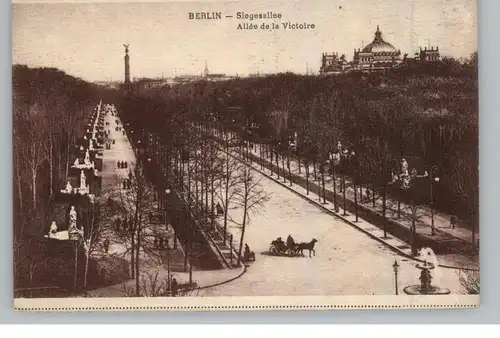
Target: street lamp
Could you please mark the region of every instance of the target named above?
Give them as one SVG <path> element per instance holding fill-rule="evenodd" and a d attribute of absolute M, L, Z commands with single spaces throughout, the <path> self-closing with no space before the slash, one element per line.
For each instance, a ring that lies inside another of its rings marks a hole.
<path fill-rule="evenodd" d="M 169 188 L 165 189 L 165 214 L 164 212 L 165 217 L 166 229 L 168 231 L 168 216 L 167 212 L 168 200 L 168 196 L 170 193 L 171 192 Z"/>
<path fill-rule="evenodd" d="M 71 242 L 75 251 L 74 266 L 74 280 L 73 287 L 76 291 L 77 286 L 77 282 L 78 262 L 78 249 L 80 245 L 80 241 L 84 240 L 83 235 L 83 231 L 79 230 L 76 228 L 70 228 L 68 231 L 68 238 Z"/>
<path fill-rule="evenodd" d="M 293 141 L 295 140 L 289 140 L 288 145 L 287 164 L 289 175 L 289 182 L 291 187 L 292 185 L 292 177 L 290 165 L 290 154 L 292 151 L 296 151 L 296 143 Z"/>
<path fill-rule="evenodd" d="M 391 154 L 390 154 L 386 152 L 384 159 L 383 166 L 383 172 L 382 177 L 384 185 L 383 190 L 383 207 L 384 229 L 384 239 L 387 239 L 387 227 L 388 223 L 387 212 L 387 195 L 388 177 L 387 179 L 388 171 L 387 169 L 388 165 L 386 164 L 390 163 L 392 157 Z"/>
<path fill-rule="evenodd" d="M 342 165 L 342 179 L 341 190 L 343 194 L 343 216 L 347 216 L 348 215 L 346 211 L 346 194 L 345 179 L 346 173 L 345 174 L 346 169 L 345 166 L 346 160 L 348 164 L 349 163 L 351 159 L 355 156 L 355 154 L 354 150 L 350 151 L 344 148 L 343 147 L 340 141 L 338 141 L 337 144 L 337 151 L 339 155 L 340 162 Z"/>
<path fill-rule="evenodd" d="M 338 212 L 339 210 L 336 197 L 337 196 L 336 187 L 336 171 L 335 167 L 340 163 L 340 154 L 339 152 L 329 153 L 329 162 L 332 168 L 333 189 L 333 199 L 335 212 Z"/>
<path fill-rule="evenodd" d="M 431 219 L 431 235 L 435 235 L 434 211 L 433 185 L 435 184 L 433 183 L 437 183 L 441 180 L 440 179 L 437 175 L 437 173 L 438 167 L 435 165 L 431 167 L 430 172 L 429 178 L 430 186 L 430 199 Z"/>
<path fill-rule="evenodd" d="M 398 260 L 395 260 L 392 266 L 393 268 L 395 279 L 395 295 L 398 295 L 398 275 L 399 267 L 400 267 L 397 261 Z"/>
<path fill-rule="evenodd" d="M 401 172 L 399 175 L 392 173 L 392 179 L 391 184 L 396 182 L 400 182 L 400 186 L 403 191 L 408 192 L 411 187 L 411 182 L 418 178 L 425 178 L 429 176 L 428 172 L 426 170 L 423 175 L 419 175 L 414 167 L 409 174 L 408 168 L 408 164 L 406 160 L 402 158 L 401 165 Z M 416 242 L 416 225 L 417 211 L 418 205 L 413 201 L 411 207 L 412 216 L 411 218 L 412 222 L 410 230 L 410 240 L 412 252 L 413 257 L 417 255 Z"/>
<path fill-rule="evenodd" d="M 348 151 L 350 150 L 344 149 L 341 154 L 342 158 L 342 159 L 346 160 L 348 165 L 352 165 L 352 162 L 356 154 L 354 150 Z M 347 215 L 346 210 L 346 194 L 345 177 L 345 173 L 344 171 L 343 180 L 343 186 L 344 208 L 344 216 L 346 216 Z M 355 208 L 356 208 L 355 212 L 356 216 L 356 222 L 358 222 L 358 216 L 357 193 L 356 188 L 354 185 Z M 342 146 L 340 142 L 338 143 L 338 147 L 340 150 Z M 353 182 L 354 184 L 354 180 L 353 178 Z M 345 167 L 344 170 L 345 172 Z"/>

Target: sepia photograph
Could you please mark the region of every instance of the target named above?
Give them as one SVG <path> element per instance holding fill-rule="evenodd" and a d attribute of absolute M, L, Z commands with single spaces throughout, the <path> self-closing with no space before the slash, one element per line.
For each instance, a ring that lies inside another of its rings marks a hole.
<path fill-rule="evenodd" d="M 470 308 L 479 306 L 480 274 L 477 0 L 392 0 L 244 1 L 71 2 L 14 0 L 12 6 L 13 227 L 14 307 L 20 311 L 111 311 L 140 310 L 177 311 L 366 309 L 373 308 Z"/>

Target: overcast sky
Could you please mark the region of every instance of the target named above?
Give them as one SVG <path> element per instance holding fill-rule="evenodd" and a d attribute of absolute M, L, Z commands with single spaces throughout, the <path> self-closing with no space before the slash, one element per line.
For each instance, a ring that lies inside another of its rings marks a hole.
<path fill-rule="evenodd" d="M 438 45 L 443 56 L 467 57 L 477 49 L 476 0 L 340 0 L 290 1 L 278 0 L 191 2 L 163 3 L 113 3 L 109 3 L 13 4 L 13 63 L 60 68 L 68 73 L 91 81 L 112 79 L 123 80 L 124 43 L 130 43 L 131 77 L 151 77 L 201 73 L 207 61 L 211 73 L 240 74 L 291 71 L 304 73 L 307 65 L 318 72 L 322 52 L 337 52 L 352 58 L 354 48 L 360 48 L 373 40 L 376 26 L 380 26 L 384 39 L 405 53 L 413 54 L 419 46 Z M 282 14 L 282 19 L 252 21 L 257 24 L 291 22 L 316 24 L 314 30 L 249 31 L 236 29 L 238 24 L 251 21 L 236 19 L 236 12 L 256 13 L 269 11 Z M 235 17 L 219 20 L 188 20 L 188 12 L 221 12 Z"/>

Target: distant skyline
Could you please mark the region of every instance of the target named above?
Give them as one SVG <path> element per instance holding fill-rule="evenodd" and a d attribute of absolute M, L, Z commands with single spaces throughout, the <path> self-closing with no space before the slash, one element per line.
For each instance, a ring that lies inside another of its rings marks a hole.
<path fill-rule="evenodd" d="M 229 75 L 256 73 L 272 73 L 289 71 L 305 74 L 307 66 L 317 73 L 323 52 L 344 54 L 351 61 L 354 49 L 361 48 L 372 41 L 378 24 L 385 40 L 411 57 L 420 47 L 439 46 L 442 56 L 467 57 L 477 50 L 477 0 L 384 0 L 376 2 L 365 0 L 317 0 L 313 2 L 256 0 L 256 1 L 149 3 L 112 3 L 16 4 L 12 5 L 13 25 L 13 62 L 30 66 L 57 67 L 72 75 L 91 81 L 124 81 L 124 43 L 130 43 L 131 78 L 202 74 L 207 61 L 210 73 L 225 73 Z M 238 23 L 269 23 L 274 22 L 308 23 L 316 25 L 314 30 L 282 30 L 276 31 L 236 30 Z M 236 19 L 236 12 L 264 13 L 269 11 L 282 14 L 282 19 L 249 21 Z M 218 20 L 189 20 L 188 12 L 220 12 L 234 17 Z"/>

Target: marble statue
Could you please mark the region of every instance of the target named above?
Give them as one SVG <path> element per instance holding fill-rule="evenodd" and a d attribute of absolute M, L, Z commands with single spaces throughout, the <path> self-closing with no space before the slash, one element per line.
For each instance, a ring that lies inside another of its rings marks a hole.
<path fill-rule="evenodd" d="M 401 166 L 402 174 L 404 175 L 408 175 L 408 164 L 406 160 L 404 159 L 403 158 L 401 162 Z"/>
<path fill-rule="evenodd" d="M 68 193 L 71 193 L 73 190 L 73 188 L 69 180 L 67 181 L 69 182 L 67 182 L 65 191 Z"/>
<path fill-rule="evenodd" d="M 85 150 L 84 149 L 82 145 L 80 145 L 80 149 L 79 147 L 80 151 L 81 151 Z"/>
<path fill-rule="evenodd" d="M 79 164 L 79 160 L 77 157 L 74 162 L 74 166 L 78 166 Z"/>
<path fill-rule="evenodd" d="M 69 229 L 76 229 L 77 214 L 74 206 L 71 206 L 71 209 L 69 215 Z"/>
<path fill-rule="evenodd" d="M 89 165 L 91 164 L 90 159 L 89 151 L 87 150 L 86 150 L 84 162 L 85 165 Z"/>
<path fill-rule="evenodd" d="M 91 138 L 89 141 L 89 148 L 88 149 L 92 151 L 93 150 L 94 150 L 93 144 L 93 140 Z"/>
<path fill-rule="evenodd" d="M 57 229 L 58 230 L 55 220 L 54 222 L 53 220 L 50 226 L 49 234 L 53 234 L 57 233 Z"/>
<path fill-rule="evenodd" d="M 80 177 L 80 189 L 86 189 L 86 177 L 84 171 L 85 170 L 81 170 Z"/>

